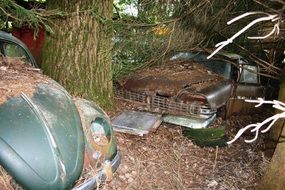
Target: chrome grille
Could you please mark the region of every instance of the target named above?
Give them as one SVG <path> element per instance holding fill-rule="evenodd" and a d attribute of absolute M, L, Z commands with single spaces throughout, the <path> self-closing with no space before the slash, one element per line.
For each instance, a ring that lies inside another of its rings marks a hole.
<path fill-rule="evenodd" d="M 168 113 L 170 114 L 181 115 L 199 117 L 204 116 L 206 117 L 216 112 L 216 111 L 211 109 L 209 105 L 204 105 L 202 106 L 194 102 L 192 103 L 188 103 L 188 104 L 170 99 L 165 97 L 154 95 L 149 95 L 142 93 L 133 92 L 122 89 L 115 88 L 115 94 L 117 97 L 122 99 L 131 101 L 135 103 L 145 104 L 147 107 L 149 111 L 156 112 Z"/>

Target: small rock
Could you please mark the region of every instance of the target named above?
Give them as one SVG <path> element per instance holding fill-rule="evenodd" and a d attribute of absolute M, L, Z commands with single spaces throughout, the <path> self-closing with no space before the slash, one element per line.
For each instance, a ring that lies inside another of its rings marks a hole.
<path fill-rule="evenodd" d="M 128 158 L 132 161 L 135 161 L 135 159 L 131 156 L 129 154 Z"/>
<path fill-rule="evenodd" d="M 126 173 L 125 176 L 127 178 L 131 178 L 131 175 L 128 173 Z"/>
<path fill-rule="evenodd" d="M 2 67 L 1 65 L 0 70 L 5 71 L 7 70 L 7 67 L 3 66 Z"/>
<path fill-rule="evenodd" d="M 218 185 L 218 182 L 214 180 L 213 180 L 208 184 L 208 188 L 215 187 Z"/>
<path fill-rule="evenodd" d="M 124 182 L 126 179 L 124 175 L 123 175 L 119 175 L 119 178 L 123 180 Z"/>
<path fill-rule="evenodd" d="M 168 171 L 164 171 L 164 174 L 168 175 L 172 173 Z"/>
<path fill-rule="evenodd" d="M 132 183 L 134 180 L 134 179 L 130 177 L 129 179 L 128 177 L 128 183 Z"/>

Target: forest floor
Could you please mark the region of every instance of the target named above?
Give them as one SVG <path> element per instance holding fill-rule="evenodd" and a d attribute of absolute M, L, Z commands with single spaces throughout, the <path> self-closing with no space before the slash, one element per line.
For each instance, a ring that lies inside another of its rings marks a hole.
<path fill-rule="evenodd" d="M 225 147 L 206 147 L 202 148 L 196 145 L 182 134 L 182 127 L 168 124 L 162 123 L 155 132 L 151 132 L 147 135 L 143 137 L 120 133 L 116 133 L 117 143 L 122 154 L 122 162 L 118 170 L 114 175 L 113 179 L 102 187 L 102 189 L 119 190 L 139 190 L 168 189 L 172 190 L 205 189 L 233 190 L 248 189 L 255 189 L 269 162 L 270 158 L 265 152 L 264 136 L 253 143 L 247 145 L 243 140 L 246 138 L 252 138 L 252 136 L 246 136 L 241 138 L 233 144 Z M 5 60 L 0 66 L 0 73 L 2 93 L 0 97 L 0 103 L 5 102 L 8 97 L 14 96 L 18 96 L 21 91 L 25 90 L 25 93 L 33 93 L 33 87 L 40 79 L 41 83 L 47 79 L 39 73 L 34 75 L 35 71 L 26 69 L 24 73 L 22 68 L 23 64 L 13 64 L 13 60 Z M 217 117 L 215 125 L 224 125 L 226 129 L 228 138 L 232 139 L 238 130 L 247 124 L 259 122 L 265 119 L 270 113 L 265 111 L 261 114 L 231 116 L 233 117 L 225 121 Z M 113 110 L 108 112 L 111 118 L 119 114 L 125 110 L 132 110 L 136 108 L 134 104 L 115 99 Z M 21 78 L 23 88 L 19 88 L 17 79 Z M 11 178 L 8 176 L 4 177 L 9 182 Z M 30 74 L 36 77 L 31 79 Z M 16 72 L 13 70 L 20 70 L 21 72 Z M 13 68 L 14 65 L 20 68 Z"/>
<path fill-rule="evenodd" d="M 261 178 L 269 162 L 270 158 L 265 152 L 264 136 L 259 138 L 254 143 L 248 144 L 244 142 L 244 138 L 251 138 L 254 136 L 247 134 L 231 145 L 224 147 L 217 147 L 213 148 L 207 147 L 202 148 L 196 145 L 190 140 L 182 135 L 182 128 L 178 126 L 162 123 L 155 132 L 151 132 L 147 135 L 142 137 L 138 136 L 120 133 L 116 133 L 117 143 L 122 154 L 122 163 L 111 181 L 102 187 L 104 190 L 108 189 L 121 190 L 128 190 L 176 189 L 182 190 L 195 189 L 241 190 L 242 189 L 256 189 Z M 227 135 L 231 140 L 238 130 L 248 124 L 255 122 L 259 122 L 269 116 L 268 113 L 261 114 L 232 116 L 230 119 L 222 122 L 226 127 Z M 134 109 L 134 105 L 128 102 L 116 100 L 113 111 L 108 112 L 111 118 L 118 114 L 124 110 Z M 221 123 L 221 118 L 217 118 L 217 122 Z"/>

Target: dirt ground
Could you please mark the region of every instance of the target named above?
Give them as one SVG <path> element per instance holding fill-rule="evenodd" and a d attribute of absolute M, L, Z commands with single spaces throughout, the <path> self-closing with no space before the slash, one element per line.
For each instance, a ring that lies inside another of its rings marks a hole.
<path fill-rule="evenodd" d="M 178 126 L 162 123 L 160 127 L 155 131 L 143 137 L 119 133 L 115 133 L 118 145 L 122 155 L 122 162 L 118 170 L 114 175 L 112 181 L 106 183 L 99 189 L 106 190 L 163 190 L 167 189 L 172 190 L 209 190 L 232 190 L 255 189 L 258 185 L 260 179 L 267 167 L 270 159 L 265 152 L 264 136 L 260 137 L 256 142 L 249 144 L 243 142 L 244 138 L 252 138 L 248 133 L 235 143 L 227 147 L 201 148 L 182 135 L 182 128 Z M 233 138 L 238 129 L 250 123 L 259 122 L 271 113 L 264 112 L 263 114 L 245 115 L 233 116 L 227 121 L 217 118 L 215 125 L 225 125 L 229 139 Z M 116 102 L 113 110 L 107 113 L 112 117 L 127 109 L 133 109 L 135 105 L 121 101 Z M 9 183 L 11 177 L 1 172 L 2 179 L 6 179 Z M 14 189 L 11 187 L 0 186 L 9 189 Z"/>
<path fill-rule="evenodd" d="M 223 147 L 210 148 L 206 147 L 202 148 L 192 143 L 192 141 L 183 136 L 181 127 L 164 123 L 155 131 L 143 137 L 119 133 L 116 133 L 117 142 L 123 156 L 121 165 L 113 177 L 112 181 L 103 186 L 104 190 L 110 189 L 119 190 L 138 190 L 167 189 L 179 190 L 198 189 L 238 190 L 245 189 L 256 189 L 257 185 L 267 166 L 270 158 L 265 153 L 264 136 L 253 143 L 247 144 L 243 141 L 246 136 L 229 146 Z M 216 118 L 218 122 L 226 127 L 229 139 L 233 138 L 238 129 L 250 123 L 261 121 L 271 113 L 261 114 L 233 116 L 228 121 L 224 121 L 220 118 Z M 120 101 L 116 101 L 115 109 L 108 113 L 112 117 L 119 113 L 124 109 L 133 109 L 133 104 Z M 247 136 L 248 139 L 253 136 Z"/>

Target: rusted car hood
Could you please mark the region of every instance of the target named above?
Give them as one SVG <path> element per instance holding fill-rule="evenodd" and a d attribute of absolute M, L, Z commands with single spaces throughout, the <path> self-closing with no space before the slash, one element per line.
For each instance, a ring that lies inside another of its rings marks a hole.
<path fill-rule="evenodd" d="M 218 108 L 225 104 L 229 98 L 231 94 L 232 88 L 232 83 L 231 81 L 211 72 L 201 65 L 196 63 L 192 61 L 179 61 L 170 61 L 161 66 L 157 66 L 152 68 L 148 68 L 133 75 L 122 81 L 122 85 L 124 89 L 134 92 L 139 92 L 148 94 L 153 95 L 158 95 L 171 98 L 185 102 L 191 102 L 191 98 L 187 97 L 182 97 L 182 94 L 186 92 L 189 94 L 194 94 L 205 97 L 207 99 L 207 103 L 214 109 Z"/>

